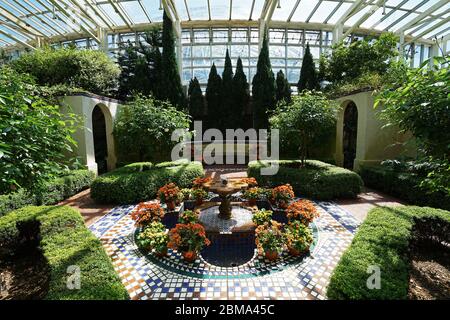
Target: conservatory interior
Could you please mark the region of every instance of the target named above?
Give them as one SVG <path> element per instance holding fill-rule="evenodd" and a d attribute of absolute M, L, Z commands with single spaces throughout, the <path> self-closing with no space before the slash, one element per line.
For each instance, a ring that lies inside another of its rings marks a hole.
<path fill-rule="evenodd" d="M 392 299 L 425 300 L 450 299 L 450 1 L 444 0 L 49 0 L 0 0 L 0 300 L 31 299 L 66 300 L 238 300 L 257 299 L 307 300 Z"/>

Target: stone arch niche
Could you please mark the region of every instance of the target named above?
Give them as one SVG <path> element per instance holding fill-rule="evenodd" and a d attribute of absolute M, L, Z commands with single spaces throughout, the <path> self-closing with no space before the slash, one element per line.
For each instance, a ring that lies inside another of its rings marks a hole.
<path fill-rule="evenodd" d="M 107 135 L 106 128 L 106 121 L 104 113 L 99 105 L 96 105 L 93 110 L 92 115 L 92 130 L 94 146 L 94 152 L 95 160 L 97 167 L 98 174 L 102 174 L 108 171 L 108 163 L 107 159 L 108 155 Z"/>
<path fill-rule="evenodd" d="M 358 122 L 358 112 L 356 104 L 351 100 L 346 106 L 344 111 L 343 128 L 343 139 L 342 143 L 344 160 L 343 158 L 343 167 L 348 169 L 353 170 L 354 166 L 354 161 L 356 157 L 357 142 Z"/>

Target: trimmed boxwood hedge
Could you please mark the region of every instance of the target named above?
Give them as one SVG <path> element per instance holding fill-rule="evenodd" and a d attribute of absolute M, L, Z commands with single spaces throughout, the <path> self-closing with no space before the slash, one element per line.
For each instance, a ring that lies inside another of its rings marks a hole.
<path fill-rule="evenodd" d="M 362 167 L 360 173 L 364 182 L 367 186 L 384 192 L 391 195 L 399 198 L 409 203 L 424 206 L 428 206 L 450 210 L 450 195 L 443 192 L 433 192 L 427 193 L 419 187 L 422 178 L 418 175 L 414 173 L 397 171 L 392 169 L 379 166 L 375 167 Z"/>
<path fill-rule="evenodd" d="M 83 219 L 78 211 L 66 206 L 31 206 L 14 211 L 0 218 L 0 248 L 3 252 L 13 251 L 22 242 L 24 226 L 38 223 L 39 229 L 39 245 L 45 258 L 48 263 L 50 275 L 49 288 L 45 299 L 58 300 L 73 299 L 77 300 L 92 299 L 128 299 L 128 294 L 115 271 L 109 257 L 105 252 L 100 241 L 85 227 Z M 81 288 L 72 290 L 67 289 L 67 268 L 72 265 L 79 266 L 81 273 Z"/>
<path fill-rule="evenodd" d="M 271 187 L 287 183 L 291 184 L 297 196 L 302 196 L 320 200 L 330 200 L 336 198 L 351 198 L 356 197 L 361 190 L 363 183 L 359 175 L 352 171 L 326 163 L 315 160 L 308 160 L 305 167 L 299 168 L 300 160 L 280 160 L 276 161 L 253 161 L 249 163 L 247 172 L 249 177 L 254 177 L 260 185 L 265 185 Z M 269 166 L 270 162 L 277 162 L 279 165 L 279 171 L 274 175 L 261 175 L 261 167 Z"/>
<path fill-rule="evenodd" d="M 191 186 L 193 180 L 197 177 L 205 175 L 201 162 L 190 162 L 186 160 L 172 162 L 165 162 L 157 164 L 147 163 L 134 163 L 107 173 L 96 178 L 91 186 L 91 197 L 96 201 L 101 203 L 122 204 L 130 204 L 148 200 L 156 197 L 158 189 L 167 183 L 172 182 L 183 188 Z"/>
<path fill-rule="evenodd" d="M 13 210 L 29 205 L 46 205 L 55 204 L 69 197 L 74 195 L 84 189 L 88 188 L 95 178 L 95 174 L 93 172 L 86 170 L 74 170 L 69 173 L 57 178 L 50 180 L 43 185 L 32 192 L 28 190 L 23 189 L 4 195 L 0 195 L 0 216 L 1 216 Z"/>
<path fill-rule="evenodd" d="M 417 229 L 421 229 L 421 236 L 425 233 L 439 241 L 450 242 L 450 211 L 425 207 L 402 207 L 383 207 L 372 209 L 363 223 L 359 228 L 350 246 L 344 253 L 332 274 L 327 290 L 327 296 L 331 299 L 406 299 L 408 294 L 410 262 L 409 253 L 411 241 L 415 239 Z M 370 275 L 367 271 L 369 266 L 379 266 L 381 273 L 381 289 L 368 289 L 366 285 L 367 280 Z"/>

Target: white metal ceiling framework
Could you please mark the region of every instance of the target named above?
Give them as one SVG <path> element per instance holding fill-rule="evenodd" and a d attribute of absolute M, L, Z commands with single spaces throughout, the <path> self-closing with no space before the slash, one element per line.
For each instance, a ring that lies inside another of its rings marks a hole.
<path fill-rule="evenodd" d="M 48 43 L 80 39 L 88 37 L 97 42 L 102 49 L 107 42 L 105 39 L 108 33 L 142 31 L 152 24 L 161 22 L 164 8 L 173 22 L 178 36 L 184 27 L 189 28 L 247 26 L 259 28 L 261 37 L 265 28 L 286 28 L 333 31 L 333 42 L 339 41 L 352 34 L 379 34 L 385 31 L 398 33 L 402 45 L 415 42 L 435 46 L 437 40 L 447 53 L 446 45 L 450 34 L 450 0 L 244 0 L 74 0 L 0 0 L 0 46 L 8 50 L 23 48 L 33 49 Z"/>

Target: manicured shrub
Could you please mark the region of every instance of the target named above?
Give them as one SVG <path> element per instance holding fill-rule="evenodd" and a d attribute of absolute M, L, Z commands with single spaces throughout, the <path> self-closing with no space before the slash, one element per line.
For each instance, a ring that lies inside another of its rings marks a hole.
<path fill-rule="evenodd" d="M 428 191 L 420 187 L 423 177 L 416 172 L 405 172 L 401 169 L 389 168 L 381 166 L 375 167 L 362 167 L 360 173 L 362 178 L 367 186 L 384 192 L 399 198 L 409 203 L 417 205 L 423 205 L 450 210 L 450 194 L 443 191 Z"/>
<path fill-rule="evenodd" d="M 153 166 L 142 164 L 134 164 L 117 169 L 100 176 L 92 183 L 91 190 L 91 196 L 94 200 L 104 203 L 127 204 L 147 201 L 156 197 L 159 188 L 168 183 L 172 182 L 181 188 L 191 187 L 193 179 L 204 174 L 202 165 L 198 162 L 190 162 L 186 161 L 167 162 L 158 164 Z M 145 168 L 149 170 L 139 170 Z"/>
<path fill-rule="evenodd" d="M 302 65 L 301 69 L 300 76 L 298 83 L 297 84 L 299 94 L 304 90 L 315 90 L 319 88 L 319 85 L 317 73 L 313 57 L 310 51 L 309 43 L 307 43 L 304 56 L 302 61 Z"/>
<path fill-rule="evenodd" d="M 280 160 L 276 161 L 271 161 L 279 164 L 279 171 L 274 175 L 261 175 L 261 168 L 271 165 L 269 161 L 253 161 L 248 164 L 248 176 L 256 178 L 259 185 L 272 187 L 289 183 L 293 188 L 296 196 L 303 197 L 307 197 L 320 200 L 330 200 L 336 198 L 350 198 L 355 197 L 361 190 L 363 184 L 361 179 L 357 173 L 329 164 L 314 160 L 307 160 L 306 165 L 302 167 L 300 160 Z"/>
<path fill-rule="evenodd" d="M 331 299 L 406 299 L 408 294 L 410 261 L 409 256 L 410 243 L 415 239 L 415 231 L 418 226 L 424 227 L 427 231 L 427 238 L 448 243 L 450 239 L 450 212 L 443 210 L 426 207 L 382 207 L 371 210 L 363 224 L 361 225 L 350 246 L 345 252 L 333 272 L 327 290 L 327 296 Z M 381 289 L 369 289 L 366 284 L 369 276 L 368 270 L 370 266 L 379 266 L 381 273 Z"/>
<path fill-rule="evenodd" d="M 100 241 L 85 227 L 82 217 L 76 210 L 65 206 L 58 206 L 54 207 L 27 207 L 12 212 L 0 218 L 0 248 L 12 250 L 22 241 L 18 225 L 28 222 L 37 222 L 39 226 L 40 241 L 39 245 L 48 264 L 50 272 L 50 281 L 46 299 L 55 300 L 65 300 L 72 299 L 76 300 L 93 299 L 128 299 L 128 294 L 115 271 L 108 256 L 105 252 Z M 79 266 L 81 274 L 81 286 L 79 290 L 71 290 L 67 288 L 68 266 Z"/>
<path fill-rule="evenodd" d="M 28 205 L 32 205 L 36 203 L 36 197 L 29 192 L 25 189 L 19 189 L 18 191 L 3 195 L 0 195 L 0 217 L 7 213 L 14 210 Z"/>

